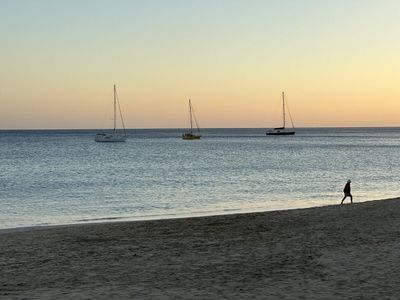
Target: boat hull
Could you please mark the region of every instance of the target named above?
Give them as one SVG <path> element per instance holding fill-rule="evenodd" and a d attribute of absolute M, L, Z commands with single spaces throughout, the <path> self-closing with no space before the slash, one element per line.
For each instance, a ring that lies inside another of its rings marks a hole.
<path fill-rule="evenodd" d="M 189 133 L 185 133 L 187 134 L 183 134 L 182 137 L 183 140 L 197 140 L 201 139 L 201 135 L 197 135 Z"/>
<path fill-rule="evenodd" d="M 266 132 L 266 135 L 272 135 L 276 136 L 277 135 L 282 136 L 291 135 L 295 135 L 295 132 L 293 131 L 272 131 L 270 132 Z"/>
<path fill-rule="evenodd" d="M 102 134 L 97 134 L 95 138 L 95 142 L 102 142 L 115 143 L 126 142 L 126 136 L 120 135 Z"/>

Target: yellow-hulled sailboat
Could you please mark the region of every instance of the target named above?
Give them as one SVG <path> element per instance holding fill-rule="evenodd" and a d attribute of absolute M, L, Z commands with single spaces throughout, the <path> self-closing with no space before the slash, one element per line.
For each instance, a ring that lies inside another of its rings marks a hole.
<path fill-rule="evenodd" d="M 189 105 L 190 123 L 190 132 L 189 132 L 182 134 L 182 139 L 185 140 L 199 140 L 201 137 L 199 128 L 197 120 L 191 103 L 191 101 L 189 98 Z M 193 119 L 194 119 L 196 126 L 197 130 L 197 134 L 193 133 Z"/>

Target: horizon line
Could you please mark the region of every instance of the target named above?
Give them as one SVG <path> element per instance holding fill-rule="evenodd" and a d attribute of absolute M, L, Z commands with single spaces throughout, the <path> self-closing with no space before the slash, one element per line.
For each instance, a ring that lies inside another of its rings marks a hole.
<path fill-rule="evenodd" d="M 97 128 L 12 128 L 8 129 L 0 129 L 0 131 L 48 131 L 57 130 L 61 131 L 74 130 L 79 130 L 96 131 L 94 130 L 105 131 L 111 130 L 113 129 Z M 373 125 L 369 126 L 317 126 L 297 127 L 293 129 L 331 129 L 335 128 L 346 129 L 352 129 L 350 128 L 356 129 L 371 128 L 394 129 L 399 128 L 400 130 L 400 125 L 390 126 L 380 126 Z M 207 130 L 208 129 L 270 129 L 274 127 L 202 127 L 201 129 Z M 126 130 L 184 130 L 188 127 L 179 127 L 147 128 L 126 128 Z"/>

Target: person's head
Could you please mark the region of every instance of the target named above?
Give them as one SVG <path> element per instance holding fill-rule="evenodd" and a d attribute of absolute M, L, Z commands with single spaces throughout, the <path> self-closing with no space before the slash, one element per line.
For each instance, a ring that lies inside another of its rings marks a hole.
<path fill-rule="evenodd" d="M 347 183 L 351 183 L 351 182 L 350 178 L 347 182 Z"/>

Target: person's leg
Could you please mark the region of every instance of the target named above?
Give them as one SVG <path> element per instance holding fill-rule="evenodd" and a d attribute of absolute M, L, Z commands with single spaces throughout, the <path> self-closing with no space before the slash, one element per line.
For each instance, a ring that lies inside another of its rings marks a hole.
<path fill-rule="evenodd" d="M 350 198 L 352 204 L 353 202 L 353 197 L 350 193 Z"/>
<path fill-rule="evenodd" d="M 342 200 L 341 203 L 342 204 L 344 203 L 342 202 L 346 199 L 347 195 L 345 195 Z"/>

